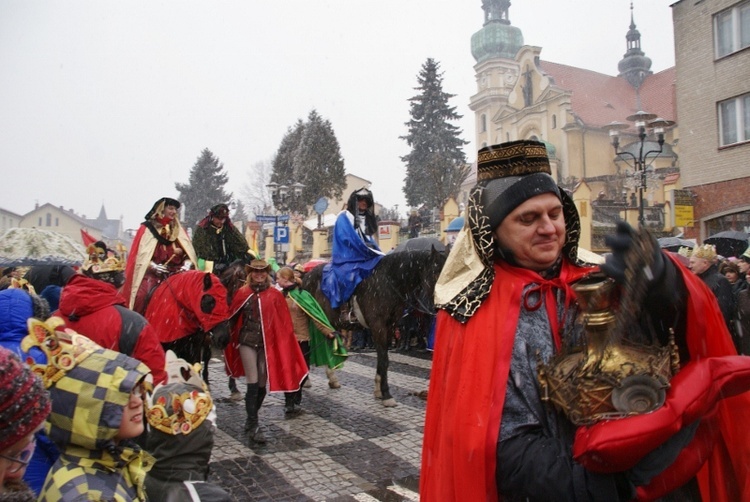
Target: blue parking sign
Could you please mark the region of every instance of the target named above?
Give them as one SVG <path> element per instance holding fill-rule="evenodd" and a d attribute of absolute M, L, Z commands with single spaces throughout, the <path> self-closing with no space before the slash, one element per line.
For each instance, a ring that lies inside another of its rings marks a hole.
<path fill-rule="evenodd" d="M 274 226 L 274 243 L 279 244 L 289 244 L 289 231 L 288 233 L 289 228 L 285 226 Z"/>

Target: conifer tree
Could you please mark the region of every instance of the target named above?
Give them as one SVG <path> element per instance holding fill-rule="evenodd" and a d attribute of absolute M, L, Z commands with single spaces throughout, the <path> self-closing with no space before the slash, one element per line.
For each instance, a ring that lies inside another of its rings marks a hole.
<path fill-rule="evenodd" d="M 199 220 L 205 217 L 211 207 L 219 203 L 229 203 L 233 194 L 225 192 L 225 186 L 228 180 L 228 176 L 224 171 L 224 167 L 209 149 L 205 148 L 197 159 L 190 172 L 188 183 L 174 183 L 180 194 L 179 199 L 185 207 L 184 217 L 182 222 L 185 228 L 193 228 Z"/>
<path fill-rule="evenodd" d="M 463 118 L 448 102 L 455 95 L 444 92 L 442 86 L 443 76 L 438 62 L 429 57 L 423 65 L 417 78 L 419 86 L 414 89 L 420 92 L 409 100 L 411 119 L 407 122 L 408 134 L 402 137 L 411 148 L 411 152 L 400 159 L 406 163 L 407 170 L 403 190 L 408 205 L 413 206 L 425 205 L 431 208 L 441 208 L 449 197 L 456 197 L 470 170 L 462 146 L 469 143 L 460 138 L 462 131 L 450 122 Z"/>
<path fill-rule="evenodd" d="M 339 144 L 330 121 L 323 118 L 313 109 L 309 114 L 305 122 L 299 121 L 285 135 L 273 161 L 273 170 L 270 182 L 290 186 L 294 183 L 304 184 L 300 198 L 288 198 L 286 206 L 281 209 L 308 215 L 312 205 L 321 197 L 340 198 L 346 183 L 345 178 L 344 160 L 341 155 Z"/>

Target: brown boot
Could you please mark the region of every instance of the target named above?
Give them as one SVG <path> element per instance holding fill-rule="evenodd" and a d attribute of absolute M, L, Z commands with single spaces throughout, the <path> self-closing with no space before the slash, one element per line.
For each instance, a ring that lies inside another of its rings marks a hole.
<path fill-rule="evenodd" d="M 328 378 L 328 382 L 329 388 L 334 389 L 340 389 L 341 385 L 334 370 L 330 368 L 326 367 L 326 374 Z"/>

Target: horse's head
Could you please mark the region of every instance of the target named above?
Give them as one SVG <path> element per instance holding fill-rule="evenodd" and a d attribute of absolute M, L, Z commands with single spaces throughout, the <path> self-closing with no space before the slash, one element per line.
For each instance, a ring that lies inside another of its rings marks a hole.
<path fill-rule="evenodd" d="M 245 271 L 245 264 L 243 260 L 236 260 L 230 264 L 223 270 L 219 276 L 221 282 L 225 287 L 227 291 L 227 300 L 230 305 L 235 292 L 245 283 L 247 275 Z"/>
<path fill-rule="evenodd" d="M 445 252 L 437 251 L 433 246 L 428 253 L 425 253 L 424 257 L 420 262 L 423 273 L 421 275 L 421 286 L 416 300 L 420 310 L 426 313 L 435 315 L 434 300 L 434 289 L 447 257 Z"/>

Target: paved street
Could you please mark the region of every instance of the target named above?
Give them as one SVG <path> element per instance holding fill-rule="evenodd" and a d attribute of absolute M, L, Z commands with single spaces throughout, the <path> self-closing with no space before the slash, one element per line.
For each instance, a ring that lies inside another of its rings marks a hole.
<path fill-rule="evenodd" d="M 231 402 L 221 361 L 213 359 L 210 371 L 212 392 L 217 406 L 219 426 L 211 464 L 211 480 L 225 488 L 237 501 L 390 501 L 418 500 L 417 492 L 425 406 L 419 394 L 427 389 L 430 364 L 429 356 L 415 357 L 392 352 L 389 376 L 391 392 L 399 404 L 394 408 L 384 408 L 373 396 L 376 357 L 374 352 L 351 354 L 343 369 L 338 372 L 342 388 L 334 390 L 329 388 L 324 368 L 314 368 L 311 372 L 312 387 L 303 391 L 302 414 L 292 418 L 284 418 L 283 395 L 272 395 L 266 398 L 260 412 L 260 420 L 268 440 L 265 446 L 249 445 L 243 430 L 246 415 L 243 402 Z M 240 389 L 244 390 L 244 382 L 238 382 Z"/>

